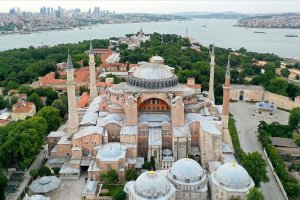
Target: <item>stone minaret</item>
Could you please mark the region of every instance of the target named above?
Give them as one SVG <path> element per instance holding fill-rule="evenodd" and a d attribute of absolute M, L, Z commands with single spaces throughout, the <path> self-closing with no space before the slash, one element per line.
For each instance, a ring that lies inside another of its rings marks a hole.
<path fill-rule="evenodd" d="M 90 87 L 89 85 L 90 91 L 90 98 L 91 100 L 95 98 L 95 97 L 99 95 L 98 94 L 96 86 L 96 78 L 95 61 L 94 54 L 93 50 L 92 41 L 90 41 L 89 57 L 89 61 L 90 77 Z"/>
<path fill-rule="evenodd" d="M 208 95 L 209 99 L 215 103 L 214 90 L 214 74 L 215 60 L 214 45 L 213 45 L 211 53 L 210 71 L 210 75 L 209 90 Z"/>
<path fill-rule="evenodd" d="M 223 141 L 231 146 L 232 150 L 233 148 L 233 147 L 230 134 L 228 129 L 229 115 L 229 98 L 231 86 L 230 83 L 230 69 L 231 71 L 230 64 L 230 55 L 228 58 L 228 62 L 225 77 L 225 83 L 223 86 L 223 101 L 222 116 L 223 134 Z"/>
<path fill-rule="evenodd" d="M 67 86 L 68 104 L 68 116 L 67 129 L 67 133 L 68 137 L 71 137 L 74 133 L 78 131 L 79 122 L 76 108 L 76 104 L 75 87 L 74 70 L 72 60 L 70 55 L 68 51 L 67 68 L 66 66 L 67 78 L 67 83 L 66 81 Z"/>

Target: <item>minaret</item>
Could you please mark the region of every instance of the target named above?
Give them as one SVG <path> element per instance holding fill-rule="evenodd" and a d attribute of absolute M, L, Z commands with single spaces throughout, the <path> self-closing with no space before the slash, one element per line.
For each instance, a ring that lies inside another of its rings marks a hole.
<path fill-rule="evenodd" d="M 212 47 L 211 55 L 210 70 L 210 76 L 209 89 L 208 96 L 210 100 L 214 103 L 215 103 L 214 90 L 214 74 L 215 60 L 214 45 Z"/>
<path fill-rule="evenodd" d="M 74 70 L 72 60 L 68 50 L 67 68 L 66 66 L 67 78 L 67 83 L 66 81 L 67 86 L 68 104 L 68 113 L 67 132 L 67 136 L 70 137 L 76 132 L 78 131 L 78 127 L 79 123 L 78 118 L 76 107 L 75 87 Z"/>
<path fill-rule="evenodd" d="M 89 61 L 90 77 L 90 83 L 89 87 L 90 91 L 90 98 L 91 100 L 98 96 L 98 94 L 96 86 L 96 78 L 95 61 L 94 54 L 93 50 L 92 41 L 90 41 L 89 57 Z"/>
<path fill-rule="evenodd" d="M 223 134 L 223 141 L 229 145 L 230 145 L 233 150 L 233 147 L 230 134 L 228 129 L 229 115 L 229 97 L 231 88 L 230 81 L 230 69 L 231 71 L 230 64 L 230 55 L 228 58 L 228 62 L 225 77 L 225 83 L 223 86 L 223 101 L 222 116 Z"/>

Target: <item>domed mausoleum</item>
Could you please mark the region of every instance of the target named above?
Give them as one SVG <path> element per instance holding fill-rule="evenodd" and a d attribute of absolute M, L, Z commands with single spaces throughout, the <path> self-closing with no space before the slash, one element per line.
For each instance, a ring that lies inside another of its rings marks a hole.
<path fill-rule="evenodd" d="M 174 186 L 176 189 L 176 198 L 179 199 L 187 199 L 194 200 L 203 199 L 203 200 L 207 199 L 207 176 L 205 172 L 198 162 L 192 159 L 187 158 L 183 158 L 175 162 L 171 168 L 169 169 L 167 177 Z"/>
<path fill-rule="evenodd" d="M 175 200 L 175 192 L 176 190 L 172 184 L 163 175 L 156 171 L 147 171 L 140 175 L 136 181 L 132 181 L 127 183 L 125 186 L 124 191 L 128 193 L 129 195 L 129 200 L 146 200 L 150 199 L 165 200 Z"/>
<path fill-rule="evenodd" d="M 227 163 L 220 166 L 216 171 L 212 173 L 211 178 L 212 176 L 212 200 L 224 199 L 228 199 L 232 197 L 232 196 L 237 197 L 241 199 L 244 199 L 248 191 L 253 187 L 254 187 L 254 183 L 252 179 L 249 175 L 247 171 L 240 165 L 234 162 L 230 163 Z"/>

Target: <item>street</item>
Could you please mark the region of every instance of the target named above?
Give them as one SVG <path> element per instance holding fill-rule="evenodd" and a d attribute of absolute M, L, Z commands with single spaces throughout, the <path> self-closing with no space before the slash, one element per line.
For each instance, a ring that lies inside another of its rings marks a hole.
<path fill-rule="evenodd" d="M 230 103 L 230 107 L 229 109 L 231 114 L 233 114 L 235 120 L 241 147 L 246 152 L 252 152 L 256 151 L 262 154 L 263 157 L 266 161 L 266 157 L 264 156 L 262 147 L 260 143 L 257 138 L 257 128 L 259 121 L 263 120 L 269 123 L 273 121 L 277 121 L 284 124 L 288 124 L 288 119 L 289 113 L 284 111 L 278 110 L 277 113 L 277 118 L 267 119 L 263 119 L 252 116 L 252 111 L 254 108 L 254 104 L 247 103 L 243 102 L 237 102 L 235 103 Z M 274 178 L 273 174 L 272 174 L 270 166 L 268 164 L 267 168 L 270 181 L 266 183 L 261 183 L 261 188 L 264 194 L 266 200 L 284 200 L 284 197 L 280 189 L 278 184 Z"/>

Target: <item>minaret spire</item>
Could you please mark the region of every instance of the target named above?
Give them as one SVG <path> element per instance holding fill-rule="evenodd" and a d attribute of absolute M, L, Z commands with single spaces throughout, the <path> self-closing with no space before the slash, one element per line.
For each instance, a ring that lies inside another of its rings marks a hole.
<path fill-rule="evenodd" d="M 208 96 L 210 100 L 214 103 L 215 103 L 214 90 L 214 72 L 215 62 L 215 58 L 214 45 L 213 43 L 212 49 L 210 54 L 211 58 L 210 67 L 210 76 L 209 89 Z"/>
<path fill-rule="evenodd" d="M 230 78 L 230 73 L 231 69 L 230 64 L 230 54 L 228 57 L 228 61 L 226 71 L 226 75 L 225 76 L 226 78 Z"/>
<path fill-rule="evenodd" d="M 90 77 L 90 83 L 89 87 L 90 89 L 90 98 L 91 100 L 97 96 L 98 96 L 98 94 L 96 86 L 96 76 L 95 61 L 94 54 L 93 50 L 92 41 L 90 41 L 89 57 L 89 61 Z"/>
<path fill-rule="evenodd" d="M 223 134 L 223 141 L 231 146 L 232 150 L 233 148 L 231 138 L 228 128 L 229 116 L 229 102 L 231 86 L 230 83 L 230 68 L 231 70 L 230 63 L 230 54 L 228 57 L 228 61 L 226 70 L 225 79 L 225 83 L 223 86 L 223 101 L 222 116 Z"/>
<path fill-rule="evenodd" d="M 71 56 L 70 57 L 69 49 L 68 49 L 67 68 L 66 66 L 67 78 L 67 83 L 66 81 L 67 86 L 68 104 L 68 116 L 67 129 L 67 133 L 68 137 L 71 137 L 74 133 L 78 131 L 79 122 L 76 108 L 76 103 L 75 88 L 74 69 Z"/>

